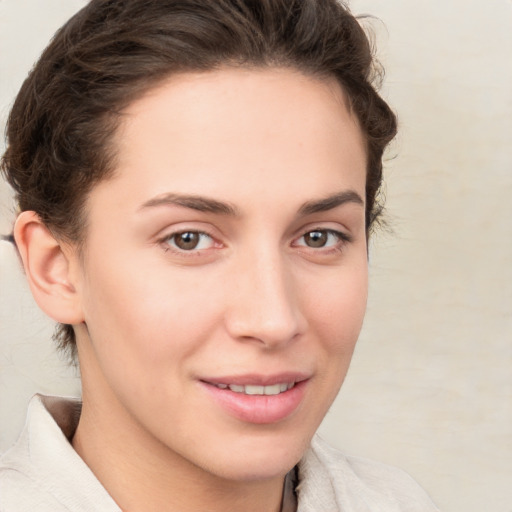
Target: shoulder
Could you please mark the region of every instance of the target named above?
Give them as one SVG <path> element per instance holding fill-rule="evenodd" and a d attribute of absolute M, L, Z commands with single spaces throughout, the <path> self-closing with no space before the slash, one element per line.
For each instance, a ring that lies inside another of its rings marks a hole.
<path fill-rule="evenodd" d="M 57 397 L 44 397 L 36 395 L 32 400 L 29 407 L 26 424 L 16 444 L 0 458 L 0 512 L 86 512 L 93 510 L 104 512 L 119 512 L 119 509 L 69 443 L 79 417 L 80 404 L 77 400 Z"/>
<path fill-rule="evenodd" d="M 8 461 L 0 460 L 0 512 L 32 512 L 36 510 L 39 512 L 63 512 L 67 510 L 51 493 L 46 490 L 37 479 L 33 479 L 30 475 L 20 470 L 15 466 L 10 466 Z"/>
<path fill-rule="evenodd" d="M 299 499 L 299 512 L 318 510 L 319 503 L 322 510 L 342 510 L 346 512 L 438 512 L 437 508 L 422 488 L 405 472 L 397 468 L 362 458 L 347 456 L 327 444 L 316 435 L 307 453 L 299 464 L 299 484 L 297 488 Z"/>
<path fill-rule="evenodd" d="M 45 487 L 45 478 L 37 472 L 37 466 L 33 463 L 30 451 L 29 432 L 25 429 L 15 445 L 0 458 L 0 512 L 27 512 L 36 510 L 40 512 L 57 512 L 65 510 L 62 506 Z"/>

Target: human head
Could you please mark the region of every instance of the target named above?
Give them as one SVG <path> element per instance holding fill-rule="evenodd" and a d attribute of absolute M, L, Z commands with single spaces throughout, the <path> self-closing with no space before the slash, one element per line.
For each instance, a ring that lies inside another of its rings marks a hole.
<path fill-rule="evenodd" d="M 247 67 L 289 67 L 317 77 L 335 77 L 341 85 L 366 139 L 368 161 L 366 187 L 366 227 L 369 232 L 379 210 L 375 200 L 382 178 L 382 153 L 396 131 L 395 116 L 375 91 L 372 82 L 376 77 L 370 45 L 361 27 L 345 6 L 335 0 L 263 0 L 256 2 L 245 0 L 162 0 L 155 2 L 140 0 L 93 0 L 60 29 L 21 88 L 10 115 L 7 131 L 8 145 L 2 161 L 2 170 L 15 191 L 20 211 L 34 210 L 57 238 L 82 246 L 86 238 L 87 216 L 84 208 L 88 193 L 96 184 L 112 175 L 115 167 L 115 148 L 111 143 L 125 107 L 173 74 L 190 71 L 209 71 L 225 65 Z M 71 326 L 61 326 L 60 343 L 74 350 L 74 333 Z"/>

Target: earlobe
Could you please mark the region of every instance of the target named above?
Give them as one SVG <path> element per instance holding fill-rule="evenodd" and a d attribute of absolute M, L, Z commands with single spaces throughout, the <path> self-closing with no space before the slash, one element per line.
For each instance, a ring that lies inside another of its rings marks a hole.
<path fill-rule="evenodd" d="M 75 325 L 83 322 L 80 297 L 77 288 L 76 277 L 72 270 L 76 265 L 76 256 L 70 248 L 65 246 L 57 240 L 35 212 L 31 211 L 24 211 L 17 218 L 14 230 L 14 236 L 32 294 L 40 308 L 49 316 L 56 321 L 61 323 Z"/>

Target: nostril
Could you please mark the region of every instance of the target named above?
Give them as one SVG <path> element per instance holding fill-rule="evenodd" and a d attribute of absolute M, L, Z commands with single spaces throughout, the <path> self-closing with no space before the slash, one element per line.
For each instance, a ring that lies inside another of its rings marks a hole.
<path fill-rule="evenodd" d="M 303 329 L 298 313 L 287 312 L 287 315 L 282 312 L 277 314 L 264 316 L 256 311 L 243 315 L 239 310 L 235 316 L 231 315 L 230 321 L 228 323 L 228 329 L 233 337 L 247 341 L 252 340 L 262 344 L 268 348 L 278 347 L 287 344 L 297 338 L 301 333 Z"/>

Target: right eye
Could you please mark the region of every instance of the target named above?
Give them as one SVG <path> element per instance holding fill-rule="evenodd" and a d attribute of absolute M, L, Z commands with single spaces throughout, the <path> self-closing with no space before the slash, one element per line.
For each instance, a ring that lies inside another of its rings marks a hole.
<path fill-rule="evenodd" d="M 164 238 L 162 242 L 170 246 L 169 249 L 176 251 L 196 251 L 209 249 L 214 247 L 215 243 L 212 237 L 206 233 L 198 231 L 181 231 L 183 232 L 174 233 Z"/>

